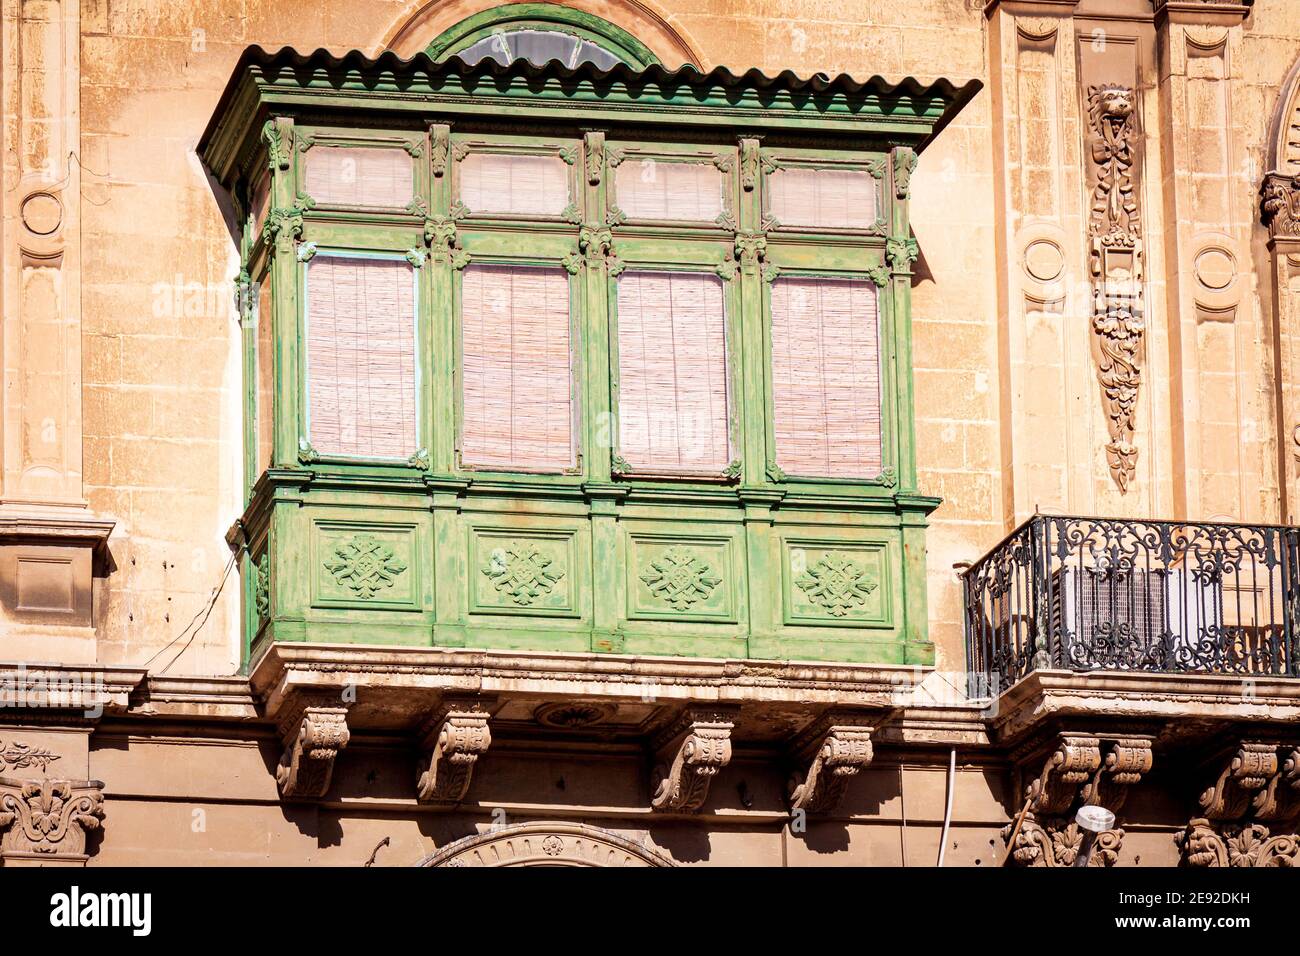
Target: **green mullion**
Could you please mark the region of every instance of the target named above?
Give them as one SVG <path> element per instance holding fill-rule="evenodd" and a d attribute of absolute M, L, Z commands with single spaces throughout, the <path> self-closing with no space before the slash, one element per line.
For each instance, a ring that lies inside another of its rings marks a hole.
<path fill-rule="evenodd" d="M 264 138 L 269 139 L 268 162 L 271 172 L 271 199 L 264 229 L 269 239 L 273 335 L 275 346 L 275 406 L 272 463 L 278 466 L 294 466 L 298 459 L 298 440 L 301 433 L 301 374 L 303 330 L 299 305 L 302 296 L 296 252 L 303 230 L 302 208 L 296 198 L 297 183 L 291 159 L 293 147 L 293 119 L 275 118 L 264 127 Z"/>
<path fill-rule="evenodd" d="M 917 256 L 916 242 L 911 237 L 909 209 L 910 176 L 916 164 L 916 155 L 910 147 L 896 147 L 890 165 L 889 188 L 884 198 L 888 204 L 890 224 L 887 251 L 892 273 L 889 307 L 890 330 L 895 354 L 890 364 L 895 386 L 893 410 L 895 441 L 900 493 L 916 493 L 918 482 L 914 432 L 913 365 L 911 341 L 911 263 Z"/>

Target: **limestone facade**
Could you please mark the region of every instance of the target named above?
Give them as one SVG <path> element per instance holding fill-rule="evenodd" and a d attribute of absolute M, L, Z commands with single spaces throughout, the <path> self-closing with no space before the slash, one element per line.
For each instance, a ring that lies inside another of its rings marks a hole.
<path fill-rule="evenodd" d="M 351 654 L 278 645 L 243 668 L 241 607 L 226 534 L 243 507 L 243 374 L 230 199 L 201 166 L 195 146 L 244 47 L 415 54 L 488 0 L 257 0 L 0 0 L 3 195 L 0 362 L 0 851 L 4 865 L 51 861 L 95 865 L 170 864 L 476 865 L 503 861 L 639 865 L 932 865 L 938 856 L 948 786 L 955 792 L 944 865 L 1068 865 L 1080 841 L 1068 818 L 1083 803 L 1111 805 L 1127 829 L 1094 860 L 1118 866 L 1295 859 L 1299 679 L 1038 671 L 993 702 L 967 700 L 959 564 L 972 562 L 1035 512 L 1300 525 L 1300 2 L 1294 0 L 924 0 L 765 0 L 565 0 L 628 31 L 668 64 L 982 83 L 984 88 L 927 147 L 912 178 L 911 221 L 920 252 L 911 289 L 917 457 L 921 492 L 943 498 L 926 532 L 927 599 L 935 668 L 371 648 Z M 1112 337 L 1098 331 L 1097 293 L 1134 278 L 1142 328 L 1128 327 L 1125 410 L 1098 375 Z M 1130 198 L 1124 263 L 1099 250 L 1116 223 L 1097 220 L 1098 182 Z M 1128 91 L 1119 129 L 1107 89 Z"/>

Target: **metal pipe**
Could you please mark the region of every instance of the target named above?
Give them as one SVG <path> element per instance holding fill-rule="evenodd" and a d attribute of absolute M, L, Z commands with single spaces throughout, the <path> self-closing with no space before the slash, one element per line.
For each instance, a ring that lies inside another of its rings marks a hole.
<path fill-rule="evenodd" d="M 953 807 L 955 784 L 956 748 L 951 748 L 947 782 L 947 790 L 945 812 L 943 822 L 937 863 L 937 867 L 943 867 Z"/>

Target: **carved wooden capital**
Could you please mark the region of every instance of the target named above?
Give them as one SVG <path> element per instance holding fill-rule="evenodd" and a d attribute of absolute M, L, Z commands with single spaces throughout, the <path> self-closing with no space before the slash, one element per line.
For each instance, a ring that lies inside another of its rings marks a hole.
<path fill-rule="evenodd" d="M 875 719 L 846 714 L 832 714 L 815 725 L 812 740 L 812 758 L 806 772 L 792 777 L 790 789 L 790 809 L 816 813 L 831 812 L 838 806 L 851 779 L 872 762 L 873 752 L 871 736 Z M 806 753 L 808 747 L 798 748 Z"/>
<path fill-rule="evenodd" d="M 489 714 L 481 701 L 447 701 L 427 724 L 424 734 L 424 746 L 427 756 L 422 762 L 417 778 L 417 795 L 420 802 L 440 804 L 457 804 L 463 799 L 469 787 L 476 762 L 490 747 Z"/>
<path fill-rule="evenodd" d="M 84 858 L 87 832 L 99 828 L 105 815 L 103 807 L 103 785 L 100 781 L 36 780 L 21 781 L 0 777 L 0 857 L 24 856 Z"/>
<path fill-rule="evenodd" d="M 654 773 L 655 787 L 651 802 L 653 810 L 694 812 L 700 809 L 705 801 L 712 778 L 730 761 L 732 751 L 730 735 L 734 725 L 734 710 L 687 708 L 679 717 L 657 740 L 655 750 L 658 758 Z"/>
<path fill-rule="evenodd" d="M 350 736 L 346 721 L 347 711 L 337 697 L 307 698 L 291 711 L 281 723 L 281 734 L 285 741 L 285 749 L 276 772 L 276 779 L 282 796 L 289 799 L 308 799 L 322 797 L 328 791 L 336 756 L 349 743 Z"/>

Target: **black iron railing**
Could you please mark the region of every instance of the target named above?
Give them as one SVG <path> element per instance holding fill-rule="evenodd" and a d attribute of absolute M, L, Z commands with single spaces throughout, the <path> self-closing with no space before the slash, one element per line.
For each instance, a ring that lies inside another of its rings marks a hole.
<path fill-rule="evenodd" d="M 1004 688 L 1033 670 L 1047 668 L 1289 676 L 1300 676 L 1300 529 L 1277 526 L 1035 515 L 963 573 L 967 653 L 974 693 L 987 694 L 989 686 Z"/>

